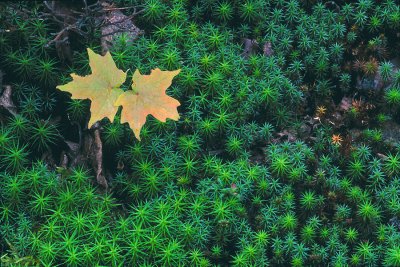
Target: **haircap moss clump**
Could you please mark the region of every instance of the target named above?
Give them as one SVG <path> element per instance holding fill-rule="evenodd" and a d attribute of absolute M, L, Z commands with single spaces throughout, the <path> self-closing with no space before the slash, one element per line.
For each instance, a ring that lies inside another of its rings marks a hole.
<path fill-rule="evenodd" d="M 0 3 L 0 62 L 4 85 L 11 85 L 12 95 L 8 98 L 0 87 L 0 263 L 4 266 L 400 266 L 400 73 L 396 52 L 399 48 L 400 6 L 398 2 L 369 0 L 325 2 L 289 0 L 210 1 L 116 0 L 109 5 L 77 0 L 51 4 L 38 2 Z M 168 95 L 179 100 L 179 121 L 168 120 L 164 123 L 150 116 L 142 128 L 140 143 L 126 124 L 120 124 L 120 109 L 114 121 L 102 120 L 96 129 L 87 129 L 90 112 L 90 100 L 74 100 L 57 89 L 56 85 L 69 83 L 71 73 L 88 76 L 90 69 L 86 51 L 87 46 L 97 53 L 104 51 L 101 27 L 110 22 L 103 19 L 113 12 L 119 12 L 143 31 L 133 41 L 128 31 L 113 33 L 107 46 L 118 68 L 127 71 L 130 80 L 135 68 L 145 75 L 155 68 L 181 71 L 167 91 Z M 106 189 L 99 185 L 99 177 L 104 177 L 110 187 Z M 94 160 L 100 154 L 103 161 Z"/>

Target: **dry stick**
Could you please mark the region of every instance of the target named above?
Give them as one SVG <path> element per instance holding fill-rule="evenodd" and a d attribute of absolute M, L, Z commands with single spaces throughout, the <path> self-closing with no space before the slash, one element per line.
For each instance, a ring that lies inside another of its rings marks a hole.
<path fill-rule="evenodd" d="M 127 30 L 123 29 L 120 28 L 112 32 L 106 34 L 102 34 L 101 37 L 106 37 L 117 33 L 121 33 L 126 31 Z"/>
<path fill-rule="evenodd" d="M 85 37 L 87 33 L 86 33 L 78 28 L 76 25 L 77 23 L 73 24 L 67 24 L 67 26 L 57 33 L 55 38 L 47 43 L 46 46 L 48 46 L 53 43 L 59 40 L 64 32 L 71 30 L 73 30 L 79 34 Z M 51 13 L 49 13 L 41 12 L 41 15 L 46 16 L 52 17 L 53 20 L 59 23 L 64 25 L 66 24 L 65 21 L 63 21 L 59 20 L 56 16 L 59 16 L 64 18 L 67 17 L 75 19 L 74 17 L 67 15 L 62 15 L 54 11 L 51 6 L 48 5 L 47 1 L 44 1 L 47 7 L 50 9 Z M 65 37 L 62 41 L 66 41 Z"/>
<path fill-rule="evenodd" d="M 104 27 L 118 24 L 124 22 L 124 21 L 129 19 L 133 19 L 136 15 L 141 13 L 145 11 L 143 10 L 136 12 L 130 16 L 126 16 L 126 17 L 118 21 L 114 22 L 107 22 L 106 24 L 105 20 L 98 26 Z"/>
<path fill-rule="evenodd" d="M 67 18 L 78 21 L 84 17 L 84 13 L 73 10 L 70 10 L 74 13 L 80 14 L 81 15 L 79 19 L 76 18 L 67 14 L 62 14 L 58 12 L 54 11 L 54 7 L 50 6 L 47 2 L 48 1 L 44 1 L 44 2 L 46 6 L 50 11 L 51 13 L 40 12 L 41 15 L 50 16 L 57 22 L 61 24 L 66 24 L 65 21 L 62 21 L 57 18 L 58 17 L 63 18 L 63 19 Z M 84 35 L 84 32 L 82 31 L 76 26 L 77 22 L 75 22 L 75 25 L 68 24 L 68 27 L 73 26 L 75 26 L 74 30 L 80 31 L 79 34 Z M 88 16 L 88 14 L 86 11 L 86 16 Z"/>
<path fill-rule="evenodd" d="M 89 9 L 93 7 L 96 7 L 101 5 L 100 1 L 97 1 L 97 2 L 87 6 Z"/>
<path fill-rule="evenodd" d="M 76 121 L 72 121 L 72 124 L 77 126 L 78 130 L 79 142 L 78 144 L 79 146 L 78 150 L 80 150 L 82 146 L 82 130 L 80 124 Z"/>
<path fill-rule="evenodd" d="M 46 46 L 50 46 L 53 43 L 57 41 L 61 38 L 62 34 L 67 31 L 73 29 L 75 26 L 74 25 L 69 25 L 69 26 L 63 29 L 59 32 L 58 33 L 55 38 L 47 43 Z M 64 38 L 61 42 L 65 42 L 67 39 Z M 73 26 L 74 26 L 73 28 L 72 26 Z"/>
<path fill-rule="evenodd" d="M 41 12 L 40 15 L 42 17 L 46 17 L 44 16 L 51 17 L 52 17 L 53 20 L 61 24 L 65 24 L 66 23 L 60 20 L 54 15 L 49 13 L 43 12 Z"/>
<path fill-rule="evenodd" d="M 102 163 L 103 156 L 102 155 L 102 144 L 100 136 L 100 132 L 99 129 L 95 129 L 94 132 L 95 146 L 96 152 L 95 154 L 97 166 L 96 167 L 96 179 L 98 183 L 107 189 L 108 188 L 108 184 L 104 174 Z"/>
<path fill-rule="evenodd" d="M 48 1 L 44 1 L 44 2 L 46 6 L 51 12 L 51 14 L 43 12 L 40 13 L 42 14 L 49 15 L 56 19 L 57 22 L 64 23 L 64 22 L 57 19 L 56 16 L 63 18 L 66 18 L 67 17 L 71 19 L 75 19 L 75 17 L 70 16 L 70 15 L 58 13 L 59 12 L 54 11 L 54 8 L 50 6 L 47 2 Z"/>
<path fill-rule="evenodd" d="M 133 8 L 135 9 L 139 6 L 133 6 L 129 7 L 119 7 L 119 8 L 117 7 L 103 8 L 104 12 L 105 11 L 121 10 L 131 9 Z M 133 11 L 136 12 L 136 10 Z"/>
<path fill-rule="evenodd" d="M 86 33 L 78 28 L 76 25 L 76 23 L 74 24 L 67 24 L 67 27 L 65 27 L 69 29 L 66 30 L 73 30 L 77 32 L 79 34 L 83 36 L 86 36 Z M 59 23 L 64 25 L 66 24 L 65 22 L 60 20 L 53 15 L 48 13 L 42 12 L 41 15 L 48 16 L 52 17 L 53 20 Z M 65 31 L 65 28 L 62 30 L 58 33 L 56 35 L 60 34 L 60 32 Z M 72 18 L 74 18 L 73 17 L 66 15 L 65 16 Z M 52 43 L 52 41 L 51 40 L 48 44 Z M 57 40 L 52 40 L 55 41 Z"/>
<path fill-rule="evenodd" d="M 141 11 L 136 11 L 137 6 L 133 7 L 111 8 L 101 8 L 99 1 L 94 4 L 88 6 L 86 0 L 83 0 L 85 7 L 85 12 L 87 17 L 89 14 L 89 12 L 92 13 L 97 10 L 99 13 L 111 11 L 115 10 L 134 9 L 133 14 L 115 22 L 106 22 L 103 18 L 103 21 L 97 26 L 102 27 L 115 25 L 120 29 L 101 36 L 104 37 L 117 33 L 122 32 L 125 30 L 117 26 L 119 24 L 129 19 L 133 19 L 137 15 L 143 13 L 146 9 L 139 10 Z M 76 32 L 82 36 L 86 38 L 87 32 L 82 31 L 76 26 L 77 22 L 74 24 L 68 24 L 67 26 L 57 33 L 55 38 L 47 43 L 46 46 L 48 46 L 55 42 L 59 40 L 63 34 L 67 31 L 72 30 Z M 62 14 L 55 12 L 53 7 L 47 2 L 49 1 L 44 1 L 44 3 L 51 13 L 42 12 L 41 15 L 48 16 L 52 16 L 53 20 L 61 24 L 66 24 L 65 22 L 58 19 L 57 17 L 77 19 L 69 15 Z M 84 13 L 77 11 L 71 10 L 75 13 L 81 15 L 81 19 Z M 62 41 L 63 42 L 67 40 L 65 37 Z M 91 10 L 92 6 L 95 9 Z"/>
<path fill-rule="evenodd" d="M 66 27 L 57 33 L 56 37 L 45 45 L 48 46 L 57 41 L 61 38 L 62 34 L 67 31 L 72 30 L 85 37 L 88 34 L 77 27 L 76 23 L 72 25 L 70 24 Z M 139 11 L 136 11 L 136 7 L 128 7 L 126 8 L 114 8 L 117 9 L 123 9 L 134 8 L 133 14 L 124 18 L 121 20 L 111 23 L 104 23 L 104 19 L 103 22 L 98 26 L 108 26 L 115 25 L 124 21 L 128 19 L 132 19 L 135 16 L 145 11 L 143 9 Z M 42 12 L 43 15 L 51 16 L 57 22 L 61 24 L 65 24 L 66 23 L 62 21 L 55 17 L 58 16 L 63 17 L 67 16 L 71 18 L 74 18 L 68 15 L 62 15 L 54 11 L 54 9 L 46 2 L 48 1 L 44 1 L 44 2 L 46 6 L 52 13 L 52 14 Z M 117 27 L 121 29 L 101 36 L 103 37 L 120 32 L 121 32 L 125 31 L 119 27 Z M 88 14 L 87 9 L 88 11 L 88 7 L 85 0 L 83 0 L 85 3 L 85 13 Z M 98 11 L 108 11 L 113 9 L 103 9 Z M 75 13 L 83 15 L 83 13 L 82 12 L 74 11 Z M 65 41 L 68 39 L 64 39 L 61 41 Z"/>
<path fill-rule="evenodd" d="M 85 12 L 81 12 L 76 10 L 69 10 L 73 13 L 81 15 L 85 15 L 88 16 L 89 14 L 90 13 L 101 12 L 103 8 L 99 5 L 98 5 L 93 8 L 93 9 L 89 6 L 85 7 Z"/>

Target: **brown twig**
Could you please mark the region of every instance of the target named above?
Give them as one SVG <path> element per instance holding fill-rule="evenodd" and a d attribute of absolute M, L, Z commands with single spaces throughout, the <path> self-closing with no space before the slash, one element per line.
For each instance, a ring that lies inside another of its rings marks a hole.
<path fill-rule="evenodd" d="M 134 12 L 136 12 L 136 8 L 139 6 L 133 6 L 129 7 L 122 7 L 116 8 L 118 7 L 103 8 L 104 11 L 111 11 L 118 10 L 122 10 L 133 9 L 131 8 L 135 9 Z"/>
<path fill-rule="evenodd" d="M 102 149 L 102 142 L 100 136 L 100 131 L 98 128 L 94 129 L 94 141 L 95 147 L 94 145 L 95 150 L 96 172 L 96 181 L 106 189 L 108 188 L 108 184 L 106 179 L 104 175 L 102 160 L 103 160 Z"/>
<path fill-rule="evenodd" d="M 144 9 L 141 10 L 136 12 L 136 10 L 134 10 L 134 13 L 132 15 L 128 16 L 125 17 L 125 18 L 115 22 L 109 22 L 108 24 L 103 21 L 104 22 L 100 25 L 103 27 L 117 24 L 124 22 L 125 20 L 129 20 L 134 18 L 137 15 L 142 13 L 143 11 L 144 13 Z"/>
<path fill-rule="evenodd" d="M 47 43 L 46 46 L 50 46 L 53 43 L 59 40 L 64 33 L 72 29 L 73 27 L 74 29 L 74 25 L 70 25 L 68 26 L 57 33 L 56 37 Z M 65 41 L 69 38 L 65 39 L 65 38 L 61 41 Z"/>
<path fill-rule="evenodd" d="M 72 31 L 77 33 L 87 39 L 91 31 L 90 29 L 109 26 L 113 25 L 119 28 L 118 30 L 102 35 L 102 37 L 108 36 L 126 30 L 118 25 L 125 21 L 133 19 L 137 15 L 143 13 L 145 9 L 137 10 L 138 6 L 123 7 L 119 8 L 110 6 L 104 6 L 104 3 L 98 1 L 92 5 L 88 5 L 86 0 L 82 0 L 84 5 L 83 12 L 72 10 L 70 12 L 77 15 L 77 17 L 72 16 L 58 12 L 54 6 L 54 2 L 44 1 L 44 4 L 50 13 L 42 12 L 39 14 L 43 17 L 47 17 L 64 26 L 58 33 L 56 33 L 54 38 L 45 45 L 48 46 L 56 42 L 64 42 L 68 40 L 68 37 L 64 38 L 60 41 L 61 37 L 67 32 Z M 125 10 L 128 9 L 133 9 L 133 13 L 129 16 L 127 16 L 119 21 L 111 22 L 105 19 L 104 13 L 116 10 Z M 95 18 L 94 23 L 88 27 L 87 31 L 83 31 L 81 25 L 85 25 L 89 18 Z M 67 20 L 71 21 L 75 21 L 72 25 L 66 22 Z"/>
<path fill-rule="evenodd" d="M 49 15 L 56 19 L 58 23 L 64 23 L 64 22 L 57 19 L 56 16 L 59 17 L 63 18 L 63 19 L 67 18 L 75 20 L 76 18 L 71 16 L 67 14 L 62 14 L 54 10 L 54 7 L 50 6 L 47 2 L 48 1 L 44 1 L 45 6 L 51 11 L 50 15 L 49 13 L 42 12 L 39 14 Z"/>

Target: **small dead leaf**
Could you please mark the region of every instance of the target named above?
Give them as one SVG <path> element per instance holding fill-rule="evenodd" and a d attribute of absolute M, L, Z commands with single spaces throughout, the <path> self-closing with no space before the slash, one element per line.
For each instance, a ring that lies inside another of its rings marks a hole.
<path fill-rule="evenodd" d="M 339 110 L 344 111 L 348 111 L 352 106 L 352 98 L 348 97 L 343 97 L 341 101 L 338 106 Z"/>
<path fill-rule="evenodd" d="M 123 170 L 125 166 L 123 161 L 119 160 L 117 164 L 117 170 Z"/>
<path fill-rule="evenodd" d="M 266 42 L 263 47 L 263 52 L 264 56 L 267 56 L 268 57 L 273 55 L 274 51 L 273 51 L 271 42 Z"/>
<path fill-rule="evenodd" d="M 245 48 L 244 46 L 244 50 L 242 54 L 242 55 L 244 58 L 248 58 L 249 56 L 257 51 L 258 47 L 258 43 L 255 39 L 251 39 L 245 38 L 243 41 Z"/>
<path fill-rule="evenodd" d="M 10 85 L 6 85 L 5 88 L 5 89 L 0 97 L 0 107 L 2 107 L 8 111 L 10 113 L 15 116 L 17 113 L 16 107 L 13 102 L 12 97 L 12 88 Z"/>
<path fill-rule="evenodd" d="M 60 157 L 60 162 L 59 166 L 62 168 L 66 169 L 68 165 L 68 159 L 67 155 L 65 151 L 62 151 Z"/>
<path fill-rule="evenodd" d="M 281 142 L 283 140 L 287 141 L 292 142 L 296 141 L 297 139 L 294 133 L 290 130 L 284 129 L 284 130 L 278 133 L 277 134 L 278 138 L 273 139 L 273 142 Z"/>

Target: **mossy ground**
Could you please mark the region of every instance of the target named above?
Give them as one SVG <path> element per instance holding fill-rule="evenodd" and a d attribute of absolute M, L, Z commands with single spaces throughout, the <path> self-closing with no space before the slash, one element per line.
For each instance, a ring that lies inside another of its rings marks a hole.
<path fill-rule="evenodd" d="M 15 111 L 0 102 L 0 246 L 1 264 L 8 266 L 400 266 L 400 132 L 400 73 L 398 62 L 400 19 L 400 5 L 395 1 L 320 1 L 281 0 L 209 1 L 118 0 L 112 6 L 96 8 L 96 2 L 73 1 L 64 5 L 70 18 L 85 10 L 93 13 L 74 23 L 80 30 L 69 30 L 67 47 L 53 41 L 60 29 L 59 17 L 48 16 L 49 10 L 43 3 L 23 2 L 0 2 L 0 69 L 4 75 L 0 95 L 11 85 Z M 166 93 L 180 101 L 180 120 L 162 123 L 150 117 L 141 132 L 141 142 L 137 141 L 128 126 L 104 120 L 100 122 L 104 169 L 109 187 L 105 189 L 96 183 L 96 174 L 88 160 L 73 153 L 73 144 L 83 150 L 94 130 L 87 130 L 90 102 L 86 100 L 74 100 L 54 87 L 68 82 L 70 73 L 89 74 L 86 46 L 101 54 L 101 26 L 92 18 L 104 9 L 119 10 L 128 17 L 136 11 L 132 21 L 142 32 L 134 41 L 128 31 L 117 34 L 109 48 L 117 66 L 132 75 L 135 68 L 146 74 L 156 67 L 165 70 L 183 69 Z"/>

